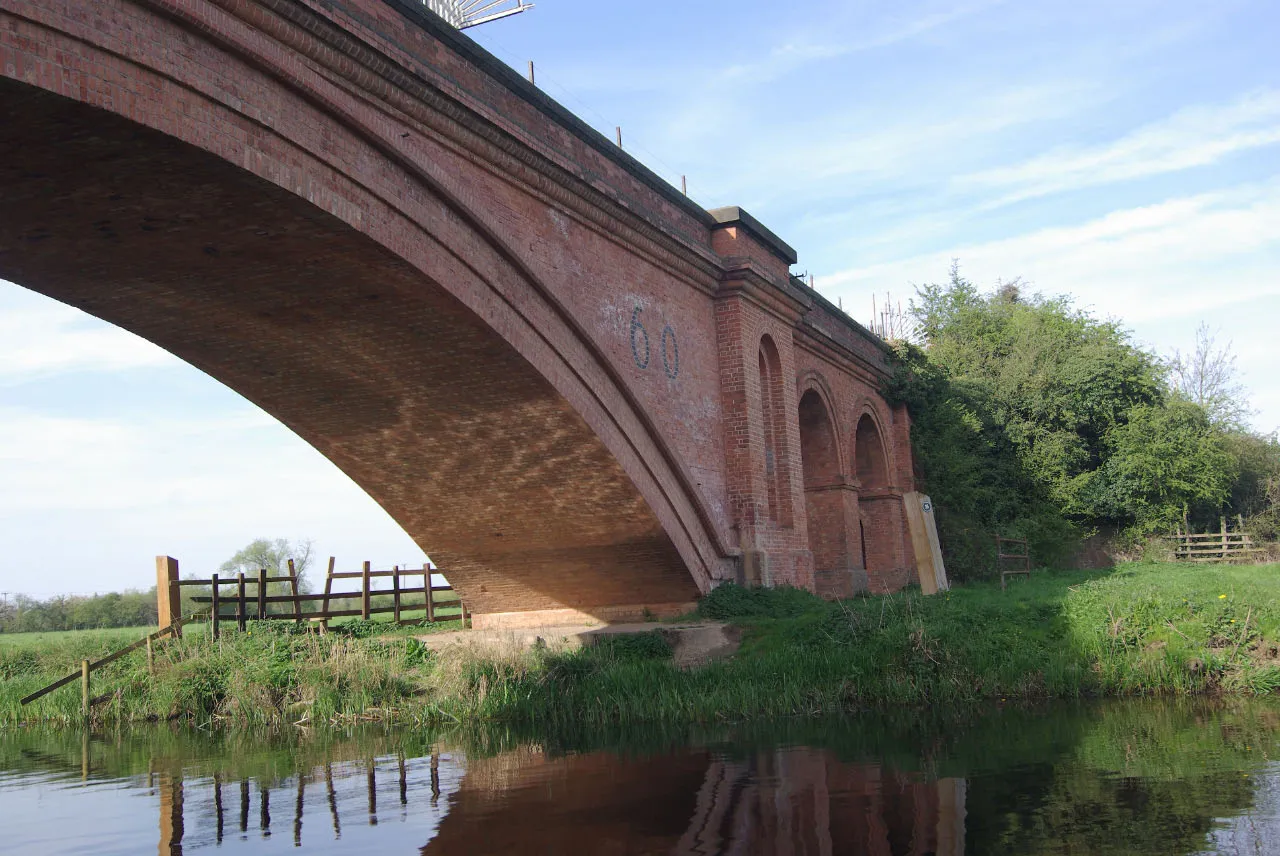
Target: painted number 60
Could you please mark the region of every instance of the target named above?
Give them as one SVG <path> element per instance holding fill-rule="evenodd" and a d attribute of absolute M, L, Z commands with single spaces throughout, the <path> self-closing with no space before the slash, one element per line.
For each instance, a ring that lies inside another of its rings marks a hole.
<path fill-rule="evenodd" d="M 651 361 L 651 349 L 649 336 L 640 319 L 641 307 L 636 305 L 632 315 L 630 329 L 630 343 L 635 363 L 641 369 L 647 369 Z M 675 330 L 669 325 L 665 325 L 662 332 L 660 345 L 664 371 L 669 378 L 674 379 L 679 375 L 679 351 Z"/>

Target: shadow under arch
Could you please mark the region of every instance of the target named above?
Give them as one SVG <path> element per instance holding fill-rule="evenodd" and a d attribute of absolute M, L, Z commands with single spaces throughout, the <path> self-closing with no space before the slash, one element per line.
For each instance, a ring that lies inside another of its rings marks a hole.
<path fill-rule="evenodd" d="M 569 608 L 607 617 L 611 608 L 684 604 L 706 586 L 716 563 L 715 534 L 698 522 L 697 498 L 681 494 L 679 477 L 621 400 L 614 415 L 580 393 L 585 384 L 563 370 L 590 345 L 566 335 L 560 342 L 536 341 L 529 329 L 548 308 L 536 305 L 524 318 L 497 303 L 518 301 L 519 272 L 426 183 L 410 183 L 403 193 L 438 219 L 397 232 L 396 212 L 370 203 L 364 185 L 341 174 L 318 180 L 297 168 L 298 146 L 232 115 L 205 116 L 186 130 L 207 137 L 223 131 L 238 141 L 206 139 L 203 146 L 24 82 L 0 77 L 0 181 L 7 202 L 0 214 L 0 276 L 93 314 L 156 343 L 258 404 L 344 470 L 441 564 L 476 613 Z M 179 125 L 190 105 L 178 101 L 149 123 Z M 453 224 L 452 244 L 430 225 Z"/>

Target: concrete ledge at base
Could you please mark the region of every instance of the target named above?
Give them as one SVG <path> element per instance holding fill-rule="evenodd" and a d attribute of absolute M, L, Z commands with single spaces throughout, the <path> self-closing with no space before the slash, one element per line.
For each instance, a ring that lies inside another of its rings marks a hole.
<path fill-rule="evenodd" d="M 473 630 L 485 630 L 537 628 L 552 628 L 557 626 L 576 627 L 626 622 L 640 622 L 650 618 L 672 618 L 687 614 L 695 608 L 696 604 L 692 602 L 648 604 L 602 607 L 592 607 L 588 610 L 564 609 L 493 613 L 478 613 L 471 616 Z"/>
<path fill-rule="evenodd" d="M 658 632 L 672 649 L 673 663 L 680 668 L 688 668 L 727 658 L 737 651 L 741 641 L 741 629 L 721 622 L 695 622 L 672 624 L 648 622 L 606 625 L 563 626 L 456 631 L 414 637 L 431 650 L 441 650 L 456 646 L 463 647 L 483 656 L 486 652 L 497 654 L 543 646 L 553 651 L 569 651 L 596 644 L 603 638 Z"/>

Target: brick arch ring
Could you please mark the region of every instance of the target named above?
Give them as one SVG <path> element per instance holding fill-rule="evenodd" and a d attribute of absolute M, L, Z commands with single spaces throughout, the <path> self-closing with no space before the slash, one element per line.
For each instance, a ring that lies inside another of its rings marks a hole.
<path fill-rule="evenodd" d="M 831 422 L 833 430 L 839 470 L 842 476 L 851 476 L 850 465 L 851 460 L 846 449 L 845 438 L 849 436 L 840 416 L 840 410 L 834 405 L 834 397 L 829 382 L 817 369 L 808 369 L 798 374 L 796 399 L 797 404 L 807 392 L 812 391 L 819 396 Z"/>
<path fill-rule="evenodd" d="M 346 32 L 301 2 L 177 3 L 148 0 L 99 5 L 87 16 L 84 0 L 34 0 L 0 6 L 0 147 L 12 169 L 45 183 L 5 185 L 44 206 L 0 216 L 0 275 L 131 330 L 217 378 L 267 410 L 351 476 L 442 566 L 476 613 L 565 608 L 597 613 L 622 603 L 685 603 L 724 573 L 731 551 L 686 468 L 628 386 L 564 303 L 508 240 L 494 167 L 519 170 L 510 140 L 478 138 L 458 107 L 414 77 L 411 61 L 386 62 L 373 31 Z M 563 201 L 550 184 L 531 180 L 547 211 Z M 49 221 L 50 230 L 36 237 L 19 219 Z M 526 509 L 567 514 L 563 519 L 532 519 Z M 563 536 L 563 550 L 545 540 L 547 531 Z"/>
<path fill-rule="evenodd" d="M 889 484 L 895 484 L 895 458 L 892 452 L 892 446 L 887 440 L 882 416 L 872 400 L 864 399 L 860 407 L 856 408 L 857 418 L 853 424 L 851 451 L 850 461 L 857 462 L 857 427 L 865 416 L 872 420 L 880 446 L 880 450 L 886 471 L 886 478 Z M 857 479 L 857 472 L 852 474 Z"/>

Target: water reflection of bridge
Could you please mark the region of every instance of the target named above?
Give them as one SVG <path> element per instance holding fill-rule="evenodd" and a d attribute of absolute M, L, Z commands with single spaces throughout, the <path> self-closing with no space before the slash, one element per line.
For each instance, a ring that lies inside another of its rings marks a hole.
<path fill-rule="evenodd" d="M 292 835 L 294 846 L 340 837 L 353 826 L 377 826 L 380 812 L 437 812 L 438 823 L 421 849 L 422 855 L 605 852 L 612 854 L 872 854 L 876 856 L 963 856 L 965 836 L 965 781 L 959 778 L 930 781 L 873 764 L 843 762 L 820 750 L 790 747 L 727 757 L 703 750 L 625 759 L 606 753 L 550 757 L 532 748 L 467 762 L 465 772 L 447 756 L 438 756 L 407 760 L 403 756 L 321 765 L 271 785 L 248 779 L 229 781 L 217 775 L 185 780 L 180 771 L 157 770 L 147 783 L 158 792 L 160 815 L 159 856 L 174 856 L 190 845 L 222 844 L 225 839 Z"/>

